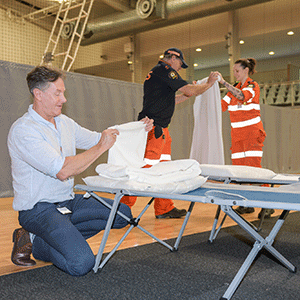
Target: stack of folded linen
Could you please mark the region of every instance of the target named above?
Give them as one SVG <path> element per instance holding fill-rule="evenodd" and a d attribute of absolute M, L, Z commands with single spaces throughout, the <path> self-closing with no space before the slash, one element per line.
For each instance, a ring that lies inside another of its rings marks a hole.
<path fill-rule="evenodd" d="M 161 162 L 149 168 L 140 168 L 129 166 L 121 166 L 109 164 L 101 164 L 96 167 L 96 172 L 100 175 L 87 177 L 83 179 L 87 185 L 99 187 L 119 188 L 137 191 L 148 191 L 170 193 L 184 193 L 202 186 L 206 182 L 207 178 L 200 175 L 201 171 L 199 163 L 192 159 L 184 159 L 182 160 L 178 160 Z"/>

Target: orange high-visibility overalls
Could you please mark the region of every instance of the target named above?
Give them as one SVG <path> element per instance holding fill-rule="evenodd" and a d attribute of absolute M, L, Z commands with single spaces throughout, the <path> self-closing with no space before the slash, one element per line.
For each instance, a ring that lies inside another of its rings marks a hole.
<path fill-rule="evenodd" d="M 222 110 L 224 111 L 228 110 L 230 115 L 231 125 L 231 141 L 232 139 L 231 153 L 232 165 L 244 165 L 257 167 L 261 167 L 261 161 L 263 153 L 262 148 L 266 136 L 261 119 L 259 101 L 260 89 L 258 84 L 250 78 L 249 77 L 241 87 L 241 82 L 234 86 L 244 93 L 244 98 L 242 101 L 234 97 L 232 93 L 228 92 L 222 100 Z"/>

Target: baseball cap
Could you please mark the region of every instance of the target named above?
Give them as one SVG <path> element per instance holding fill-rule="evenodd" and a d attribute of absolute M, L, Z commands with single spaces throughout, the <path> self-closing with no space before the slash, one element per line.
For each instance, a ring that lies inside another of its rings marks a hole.
<path fill-rule="evenodd" d="M 164 55 L 172 54 L 178 57 L 182 62 L 182 68 L 188 68 L 188 66 L 184 60 L 182 51 L 177 48 L 171 48 L 167 49 L 164 53 Z"/>

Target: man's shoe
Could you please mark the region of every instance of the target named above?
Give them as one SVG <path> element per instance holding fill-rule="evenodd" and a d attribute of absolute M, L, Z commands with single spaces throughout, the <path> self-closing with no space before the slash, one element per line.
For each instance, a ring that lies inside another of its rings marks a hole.
<path fill-rule="evenodd" d="M 253 207 L 248 207 L 240 206 L 236 209 L 234 210 L 240 214 L 240 215 L 245 214 L 253 213 L 255 211 Z"/>
<path fill-rule="evenodd" d="M 32 266 L 36 265 L 36 262 L 30 258 L 30 256 L 32 252 L 32 245 L 29 234 L 25 229 L 21 228 L 17 229 L 13 232 L 13 240 L 14 244 L 11 256 L 11 259 L 14 264 L 20 266 Z"/>
<path fill-rule="evenodd" d="M 176 208 L 174 208 L 170 211 L 164 214 L 160 215 L 156 215 L 156 218 L 159 219 L 176 218 L 180 218 L 186 215 L 187 211 L 184 209 L 182 209 L 180 210 L 175 207 Z"/>
<path fill-rule="evenodd" d="M 267 219 L 271 217 L 271 215 L 276 211 L 273 209 L 261 209 L 261 210 L 258 215 L 259 220 L 260 219 L 262 218 L 263 210 L 265 211 L 264 218 Z"/>

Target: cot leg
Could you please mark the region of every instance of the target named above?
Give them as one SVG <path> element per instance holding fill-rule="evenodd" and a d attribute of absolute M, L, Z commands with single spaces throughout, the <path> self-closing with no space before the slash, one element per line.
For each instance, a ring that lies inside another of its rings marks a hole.
<path fill-rule="evenodd" d="M 220 205 L 219 205 L 216 212 L 215 217 L 212 228 L 209 239 L 210 242 L 212 243 L 215 237 L 215 233 L 217 225 L 218 220 L 219 218 L 220 212 L 221 210 Z"/>
<path fill-rule="evenodd" d="M 137 218 L 130 220 L 125 215 L 125 218 L 131 225 L 116 245 L 100 264 L 99 266 L 99 262 L 100 263 L 103 252 L 103 250 L 100 259 L 96 261 L 98 267 L 96 268 L 101 270 L 104 266 L 116 251 L 134 227 L 136 227 L 154 239 L 158 242 L 166 247 L 170 250 L 173 251 L 173 247 L 156 237 L 138 224 L 138 223 L 143 215 L 147 210 L 154 200 L 156 198 L 151 198 L 151 199 L 140 213 Z M 117 213 L 119 213 L 118 210 Z"/>
<path fill-rule="evenodd" d="M 166 247 L 171 251 L 175 250 L 173 248 L 173 247 L 168 244 L 155 236 L 148 231 L 144 229 L 144 228 L 139 225 L 137 225 L 137 229 L 138 228 L 145 233 L 161 244 Z"/>
<path fill-rule="evenodd" d="M 261 236 L 240 216 L 229 206 L 222 206 L 222 210 L 232 218 L 236 223 L 253 237 L 256 241 L 252 249 L 241 267 L 223 296 L 221 299 L 231 299 L 232 296 L 241 282 L 260 250 L 264 247 L 268 251 L 285 266 L 291 271 L 295 272 L 296 268 L 277 251 L 272 245 L 276 236 L 284 222 L 289 212 L 290 211 L 284 211 L 279 218 L 270 233 L 268 237 L 265 239 Z"/>
<path fill-rule="evenodd" d="M 164 246 L 168 248 L 171 251 L 173 251 L 173 247 L 156 237 L 152 234 L 146 230 L 142 227 L 138 225 L 131 225 L 130 227 L 122 237 L 113 249 L 105 258 L 101 263 L 98 269 L 102 269 L 107 262 L 117 250 L 122 243 L 131 231 L 135 226 L 148 235 Z"/>
<path fill-rule="evenodd" d="M 231 299 L 232 296 L 241 282 L 244 277 L 246 273 L 249 269 L 251 265 L 258 253 L 261 249 L 262 248 L 259 242 L 255 242 L 254 246 L 236 275 L 235 276 L 233 280 L 230 284 L 225 293 L 221 299 Z"/>
<path fill-rule="evenodd" d="M 138 224 L 138 223 L 142 216 L 146 211 L 152 203 L 154 201 L 155 197 L 152 197 L 151 199 L 135 220 L 134 218 L 134 224 L 132 224 L 148 235 L 154 239 L 158 242 L 166 247 L 170 250 L 173 251 L 173 247 L 172 247 L 168 244 L 160 239 L 156 237 L 148 231 L 139 225 Z"/>
<path fill-rule="evenodd" d="M 134 227 L 137 226 L 138 223 L 143 214 L 144 214 L 149 207 L 151 205 L 155 198 L 153 197 L 148 203 L 145 207 L 141 212 L 138 217 L 132 220 L 128 220 L 128 218 L 126 218 L 131 224 L 127 231 L 125 233 L 113 249 L 105 258 L 101 263 L 98 269 L 102 269 L 107 262 L 111 257 L 117 250 L 122 243 Z"/>
<path fill-rule="evenodd" d="M 107 262 L 116 251 L 124 240 L 128 235 L 130 232 L 134 227 L 134 225 L 131 225 L 130 227 L 122 237 L 117 244 L 113 249 L 105 258 L 101 263 L 100 266 L 99 263 L 100 263 L 103 251 L 102 251 L 100 259 L 98 261 L 97 260 L 94 268 L 95 274 L 99 268 L 100 270 L 101 270 Z M 99 267 L 98 266 L 95 272 L 95 270 L 96 264 L 99 265 Z M 100 248 L 99 249 L 100 251 Z"/>
<path fill-rule="evenodd" d="M 270 245 L 272 245 L 277 234 L 281 228 L 285 220 L 289 213 L 289 211 L 285 210 L 281 213 L 281 214 L 279 218 L 268 236 L 265 240 L 266 240 L 266 243 L 265 248 L 276 258 L 288 269 L 292 272 L 296 272 L 296 267 L 294 266 L 282 255 L 273 247 Z"/>
<path fill-rule="evenodd" d="M 217 236 L 223 225 L 225 221 L 227 215 L 225 214 L 217 230 L 216 229 L 220 213 L 221 209 L 219 204 L 217 210 L 214 221 L 212 229 L 210 234 L 209 241 L 211 244 Z"/>
<path fill-rule="evenodd" d="M 174 246 L 174 250 L 177 251 L 178 249 L 179 244 L 181 240 L 182 236 L 188 221 L 192 211 L 195 204 L 195 202 L 191 202 L 187 213 L 182 226 L 180 230 L 179 234 L 175 242 Z"/>
<path fill-rule="evenodd" d="M 99 264 L 101 260 L 104 250 L 112 225 L 114 219 L 117 212 L 117 209 L 121 199 L 124 196 L 119 191 L 115 196 L 114 200 L 105 229 L 104 233 L 96 258 L 95 264 L 93 269 L 95 273 L 97 272 Z M 93 197 L 95 197 L 98 201 L 100 197 L 94 193 L 92 193 Z"/>

